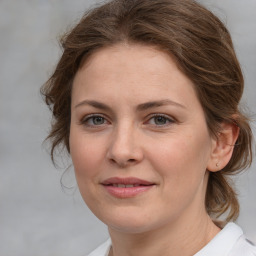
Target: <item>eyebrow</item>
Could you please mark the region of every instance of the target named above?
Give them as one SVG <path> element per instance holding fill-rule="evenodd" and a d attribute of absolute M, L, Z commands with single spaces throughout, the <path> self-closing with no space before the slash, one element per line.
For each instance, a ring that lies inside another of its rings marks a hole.
<path fill-rule="evenodd" d="M 168 105 L 172 105 L 178 107 L 186 109 L 184 108 L 187 108 L 183 105 L 181 105 L 181 104 L 174 101 L 167 99 L 163 99 L 165 100 L 153 101 L 152 101 L 140 104 L 137 106 L 137 110 L 140 111 L 144 111 L 151 108 L 159 107 Z"/>
<path fill-rule="evenodd" d="M 164 106 L 169 105 L 171 105 L 185 109 L 187 108 L 183 105 L 174 101 L 167 99 L 163 99 L 165 100 L 151 101 L 140 104 L 136 107 L 136 110 L 140 111 L 144 111 L 152 108 Z M 103 110 L 108 111 L 112 111 L 110 107 L 107 105 L 103 103 L 93 100 L 84 100 L 76 105 L 75 108 L 85 105 L 87 105 Z"/>
<path fill-rule="evenodd" d="M 111 108 L 105 104 L 94 100 L 85 100 L 81 102 L 76 105 L 75 108 L 85 105 L 88 105 L 93 107 L 96 108 L 103 110 L 111 111 Z"/>

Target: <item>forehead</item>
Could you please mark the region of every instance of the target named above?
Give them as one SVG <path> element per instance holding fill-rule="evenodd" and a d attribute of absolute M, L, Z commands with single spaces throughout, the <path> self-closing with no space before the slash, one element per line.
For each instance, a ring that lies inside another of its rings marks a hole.
<path fill-rule="evenodd" d="M 148 97 L 148 100 L 154 100 L 154 97 L 165 97 L 168 95 L 174 100 L 184 100 L 188 96 L 195 96 L 194 86 L 191 80 L 185 75 L 181 71 L 178 67 L 175 60 L 168 54 L 152 46 L 132 44 L 119 44 L 109 47 L 100 49 L 91 55 L 85 62 L 78 71 L 74 80 L 73 96 L 78 97 L 82 97 L 82 92 L 87 93 L 87 97 L 92 93 L 97 93 L 97 97 L 105 97 L 114 93 L 120 97 L 127 97 L 129 94 L 137 97 Z"/>
<path fill-rule="evenodd" d="M 101 48 L 92 53 L 82 64 L 79 71 L 86 69 L 97 70 L 104 71 L 102 70 L 108 71 L 108 68 L 111 69 L 111 65 L 116 65 L 121 68 L 126 68 L 127 72 L 129 72 L 131 67 L 133 72 L 135 68 L 136 69 L 147 68 L 147 72 L 154 71 L 154 73 L 163 71 L 163 65 L 159 65 L 159 61 L 163 64 L 167 63 L 178 69 L 175 59 L 169 53 L 165 52 L 154 45 L 137 44 L 133 43 L 126 43 L 124 42 Z"/>

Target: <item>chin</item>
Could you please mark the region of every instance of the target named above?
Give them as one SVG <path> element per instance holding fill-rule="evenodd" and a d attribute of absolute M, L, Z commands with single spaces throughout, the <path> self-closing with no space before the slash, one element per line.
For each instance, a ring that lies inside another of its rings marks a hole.
<path fill-rule="evenodd" d="M 122 211 L 110 211 L 107 215 L 107 213 L 102 216 L 102 215 L 97 217 L 108 226 L 108 228 L 115 230 L 119 232 L 128 233 L 143 233 L 152 230 L 154 225 L 154 220 L 145 214 L 144 214 L 140 211 L 132 211 L 124 210 Z M 149 223 L 151 223 L 150 227 Z"/>

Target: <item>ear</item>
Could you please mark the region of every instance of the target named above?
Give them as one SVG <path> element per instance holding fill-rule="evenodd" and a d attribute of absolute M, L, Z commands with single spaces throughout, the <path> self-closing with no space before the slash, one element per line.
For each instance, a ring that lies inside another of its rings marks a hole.
<path fill-rule="evenodd" d="M 239 134 L 239 127 L 233 123 L 222 123 L 220 132 L 218 132 L 217 137 L 212 139 L 212 149 L 210 158 L 207 167 L 208 170 L 212 172 L 216 172 L 222 169 L 227 165 L 230 160 L 231 159 L 234 147 Z"/>

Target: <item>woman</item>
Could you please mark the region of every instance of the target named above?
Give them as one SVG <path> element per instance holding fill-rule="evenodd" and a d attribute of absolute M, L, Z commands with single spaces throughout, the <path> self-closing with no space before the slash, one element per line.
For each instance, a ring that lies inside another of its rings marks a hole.
<path fill-rule="evenodd" d="M 256 255 L 256 249 L 244 237 L 241 228 L 233 223 L 226 223 L 236 219 L 239 212 L 239 206 L 235 192 L 229 183 L 228 177 L 249 166 L 252 160 L 252 134 L 247 118 L 240 112 L 238 107 L 243 91 L 243 77 L 227 30 L 217 17 L 196 2 L 189 0 L 113 0 L 87 13 L 62 41 L 64 52 L 52 76 L 42 89 L 46 102 L 52 109 L 54 121 L 49 137 L 52 141 L 52 160 L 56 146 L 63 144 L 70 154 L 73 162 L 77 181 L 83 199 L 95 215 L 109 227 L 110 239 L 89 255 L 102 256 L 151 255 L 242 256 Z M 217 219 L 225 213 L 224 222 Z"/>

